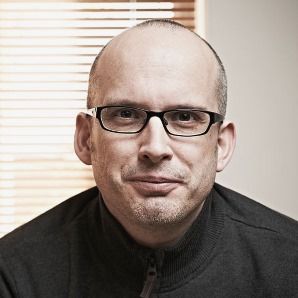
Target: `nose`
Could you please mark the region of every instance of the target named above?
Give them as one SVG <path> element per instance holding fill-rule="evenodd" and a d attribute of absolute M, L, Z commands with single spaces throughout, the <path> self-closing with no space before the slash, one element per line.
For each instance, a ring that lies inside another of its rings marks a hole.
<path fill-rule="evenodd" d="M 169 145 L 169 136 L 165 130 L 161 121 L 158 117 L 152 117 L 149 121 L 146 126 L 141 133 L 140 138 L 141 136 L 141 142 L 139 151 L 138 156 L 139 159 L 145 161 L 150 161 L 153 163 L 158 163 L 164 160 L 171 160 L 173 155 L 172 150 Z"/>

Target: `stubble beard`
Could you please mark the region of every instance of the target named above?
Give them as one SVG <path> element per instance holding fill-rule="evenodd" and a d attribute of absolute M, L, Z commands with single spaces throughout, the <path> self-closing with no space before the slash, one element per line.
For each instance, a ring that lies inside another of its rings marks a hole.
<path fill-rule="evenodd" d="M 132 224 L 148 228 L 172 226 L 179 225 L 199 212 L 214 183 L 215 177 L 214 161 L 210 161 L 208 165 L 204 165 L 205 171 L 201 173 L 200 177 L 189 185 L 188 184 L 181 186 L 165 197 L 152 197 L 144 198 L 133 192 L 124 200 L 127 204 L 126 209 L 123 214 L 126 218 Z M 165 167 L 162 171 L 175 177 L 187 177 L 188 172 L 175 170 Z M 121 172 L 124 177 L 129 173 L 136 172 L 135 168 L 124 166 Z M 123 195 L 126 191 L 122 187 L 118 185 L 119 193 Z"/>
<path fill-rule="evenodd" d="M 121 223 L 127 222 L 127 223 L 148 229 L 163 228 L 171 228 L 182 223 L 195 214 L 199 212 L 214 183 L 216 170 L 217 150 L 215 150 L 213 157 L 206 157 L 207 163 L 203 164 L 199 172 L 191 175 L 198 175 L 197 179 L 190 184 L 185 191 L 179 191 L 175 194 L 170 194 L 164 197 L 156 197 L 142 198 L 135 192 L 128 193 L 125 183 L 123 185 L 123 178 L 126 178 L 139 172 L 144 173 L 155 170 L 159 173 L 166 173 L 175 177 L 183 179 L 189 176 L 189 172 L 182 170 L 174 169 L 170 166 L 164 165 L 159 165 L 154 169 L 146 166 L 136 167 L 125 165 L 121 167 L 119 175 L 115 177 L 109 169 L 108 161 L 103 162 L 96 158 L 96 154 L 93 155 L 93 170 L 96 183 L 102 193 L 105 204 L 114 217 Z"/>

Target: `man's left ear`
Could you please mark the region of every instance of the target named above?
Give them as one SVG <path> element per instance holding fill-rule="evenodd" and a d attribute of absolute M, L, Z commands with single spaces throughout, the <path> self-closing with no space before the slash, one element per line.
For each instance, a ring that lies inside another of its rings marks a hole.
<path fill-rule="evenodd" d="M 217 172 L 219 172 L 223 170 L 227 165 L 231 159 L 233 154 L 236 142 L 236 129 L 234 123 L 226 121 L 224 121 L 220 127 L 218 137 L 218 145 L 217 143 L 218 149 Z"/>

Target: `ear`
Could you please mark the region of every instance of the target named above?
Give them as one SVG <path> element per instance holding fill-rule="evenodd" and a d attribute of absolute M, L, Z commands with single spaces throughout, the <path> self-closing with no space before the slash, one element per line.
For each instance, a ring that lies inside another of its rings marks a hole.
<path fill-rule="evenodd" d="M 236 142 L 236 131 L 234 123 L 224 121 L 220 127 L 219 131 L 218 140 L 218 145 L 217 143 L 218 149 L 217 172 L 219 172 L 223 170 L 227 165 L 231 159 L 233 154 Z"/>
<path fill-rule="evenodd" d="M 84 113 L 80 113 L 77 115 L 76 122 L 76 128 L 74 140 L 74 148 L 77 155 L 82 162 L 88 165 L 91 165 L 91 129 L 90 116 Z"/>

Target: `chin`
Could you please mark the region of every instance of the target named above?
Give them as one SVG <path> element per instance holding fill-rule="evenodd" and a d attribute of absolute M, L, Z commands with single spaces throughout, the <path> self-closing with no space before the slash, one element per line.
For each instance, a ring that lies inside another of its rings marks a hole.
<path fill-rule="evenodd" d="M 135 203 L 131 208 L 133 215 L 135 219 L 136 223 L 146 225 L 158 225 L 173 224 L 182 222 L 187 216 L 187 209 L 185 205 L 181 204 L 181 202 L 176 202 L 170 201 L 164 197 L 154 197 L 152 198 L 146 198 L 146 201 L 142 203 Z"/>

